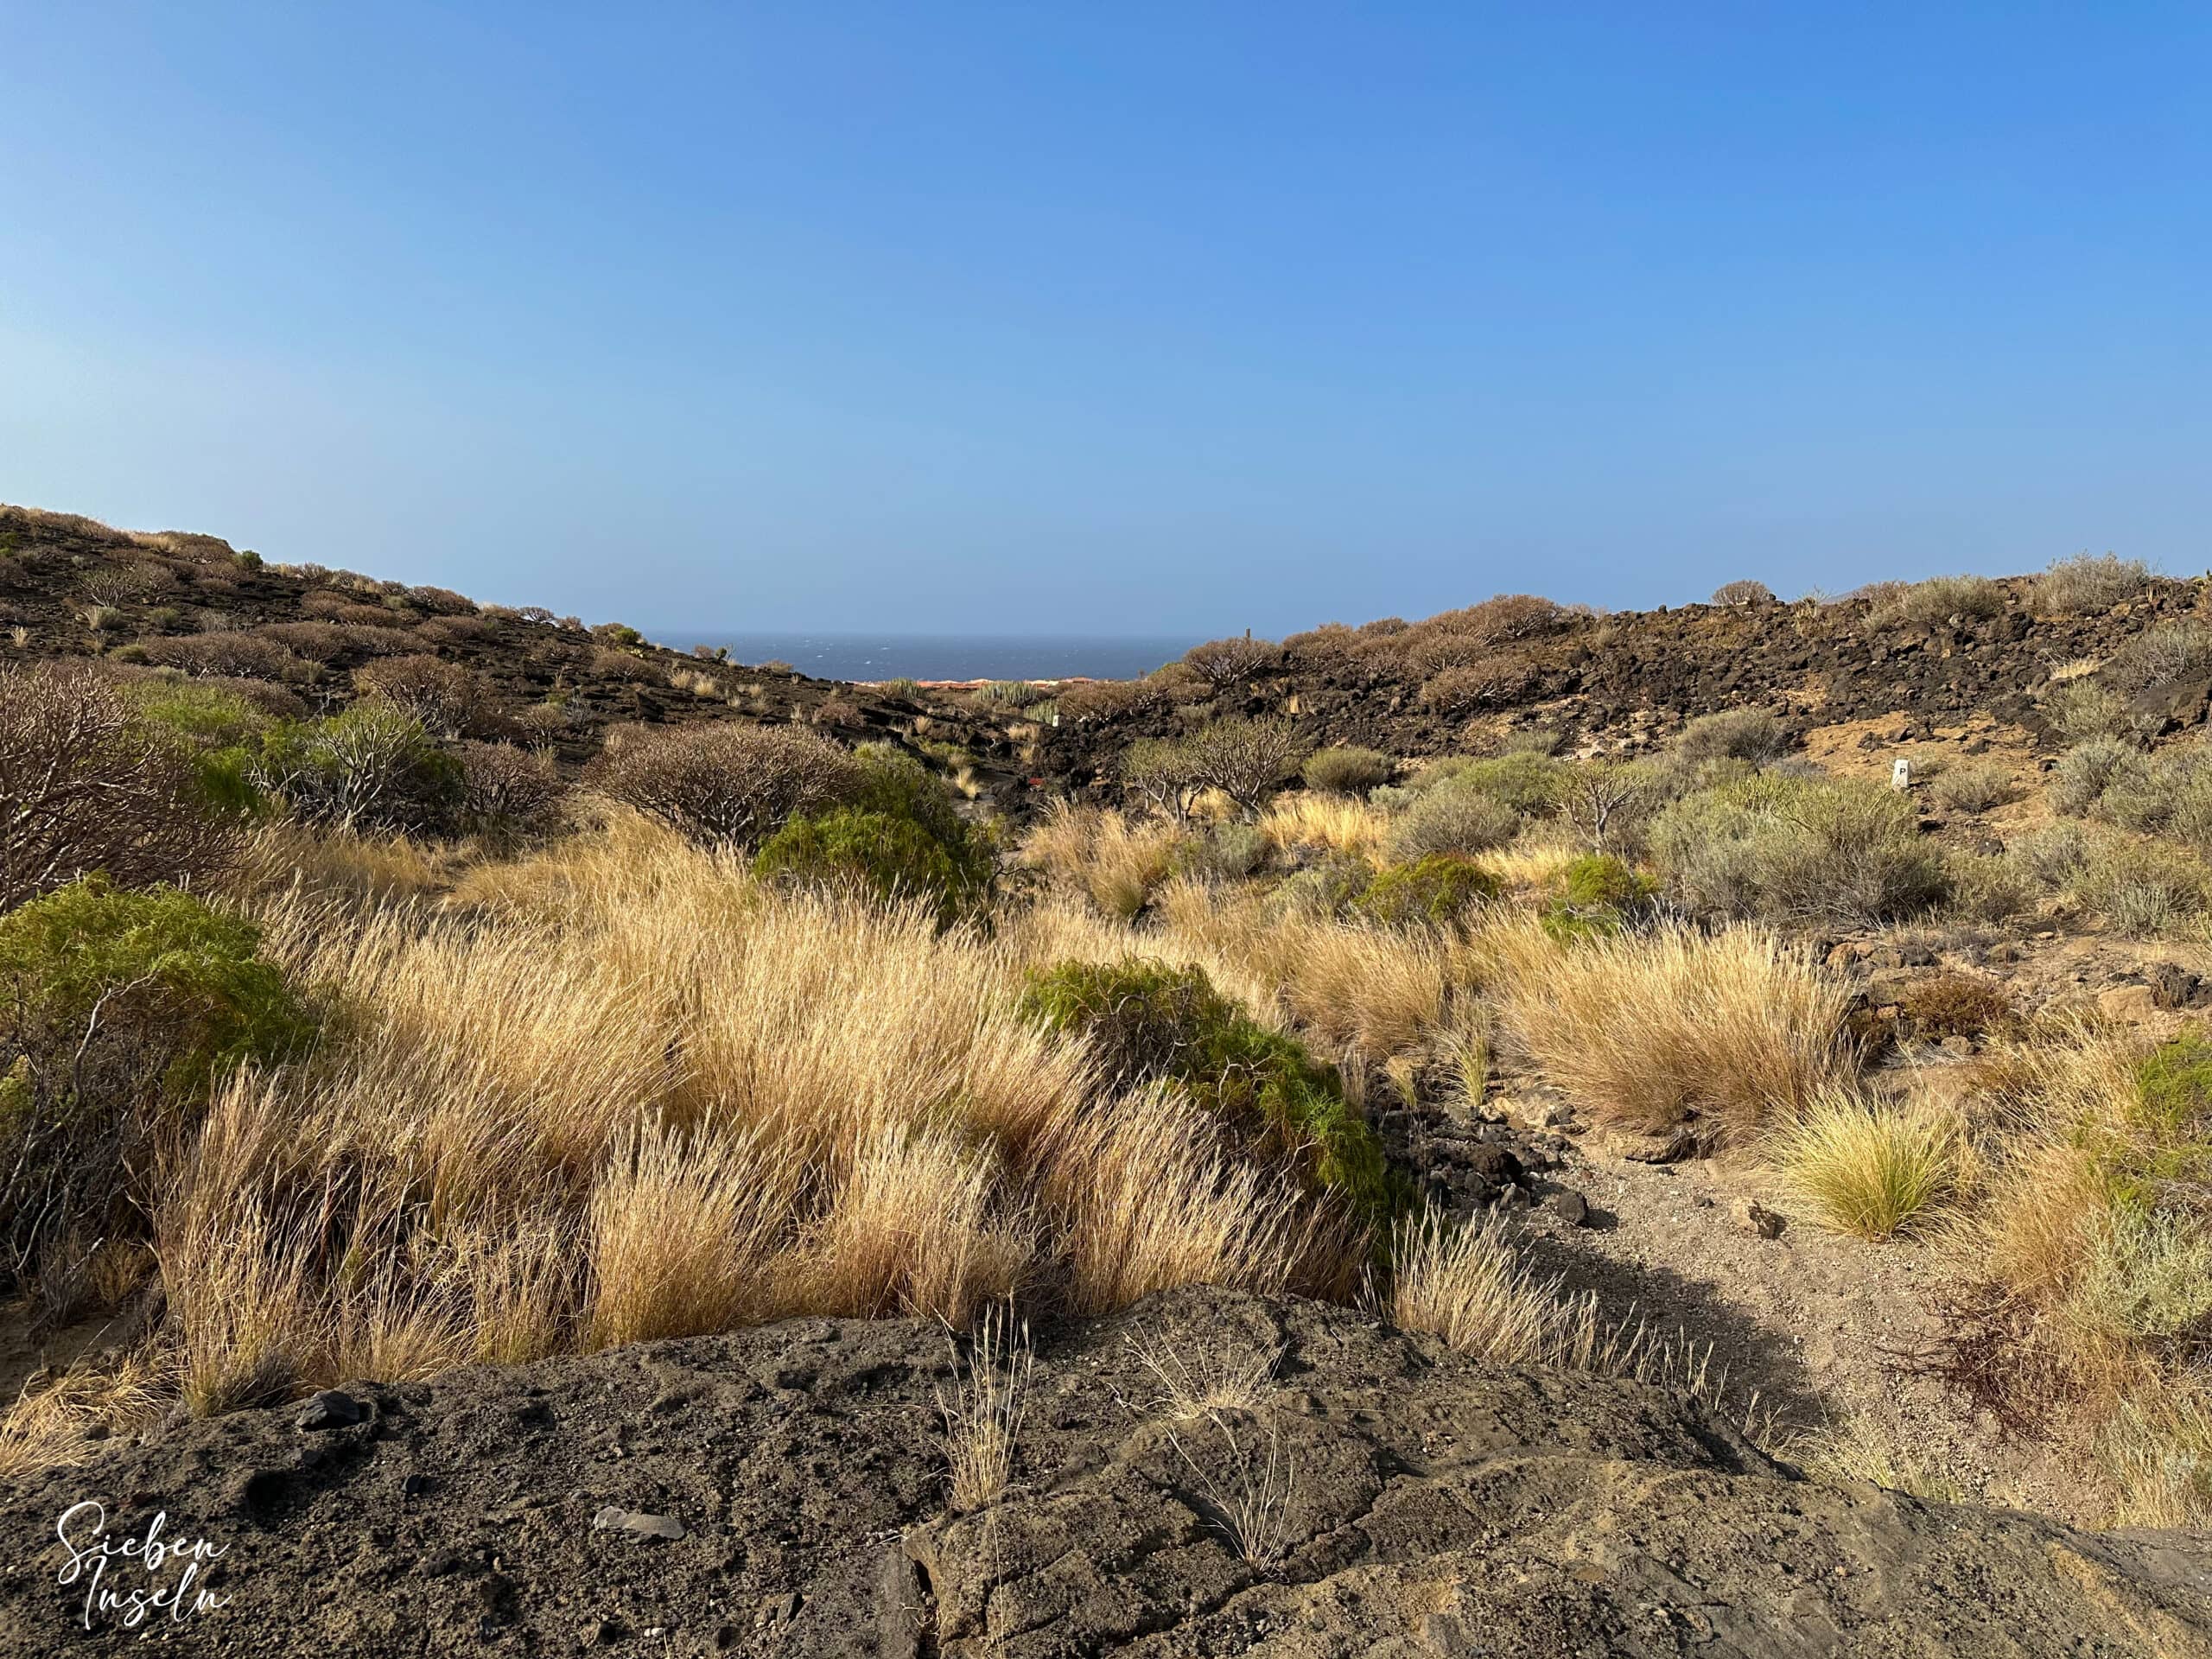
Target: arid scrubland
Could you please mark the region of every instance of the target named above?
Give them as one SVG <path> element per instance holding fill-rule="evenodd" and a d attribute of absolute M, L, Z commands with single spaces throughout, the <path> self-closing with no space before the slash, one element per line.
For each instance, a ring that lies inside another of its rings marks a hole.
<path fill-rule="evenodd" d="M 1758 706 L 1692 718 L 1653 741 L 1563 747 L 1541 722 L 1459 728 L 1466 751 L 1413 757 L 1310 741 L 1295 714 L 1198 709 L 1177 731 L 1124 744 L 1096 785 L 1014 814 L 975 801 L 926 712 L 855 745 L 789 720 L 619 727 L 582 760 L 540 747 L 467 671 L 384 652 L 327 713 L 262 695 L 254 652 L 333 662 L 364 647 L 334 588 L 312 624 L 231 652 L 1 668 L 0 1133 L 10 1175 L 0 1209 L 7 1277 L 48 1327 L 104 1319 L 112 1339 L 27 1389 L 0 1426 L 0 1468 L 89 1457 L 94 1440 L 369 1377 L 387 1382 L 811 1315 L 922 1317 L 988 1337 L 992 1393 L 945 1405 L 963 1507 L 986 1502 L 1021 1420 L 1013 1321 L 1106 1316 L 1160 1289 L 1199 1283 L 1359 1303 L 1471 1354 L 1667 1382 L 1750 1414 L 1694 1346 L 1536 1268 L 1499 1204 L 1455 1214 L 1389 1121 L 1497 1118 L 1503 1071 L 1643 1157 L 1696 1155 L 1778 1179 L 1800 1218 L 1875 1251 L 1923 1251 L 1957 1288 L 1940 1365 L 1960 1402 L 2060 1445 L 2119 1519 L 2198 1522 L 2211 1516 L 2212 1046 L 2061 984 L 2016 998 L 1993 970 L 2043 936 L 2156 941 L 2177 973 L 2207 937 L 2202 745 L 2149 720 L 2161 689 L 2212 668 L 2197 637 L 2146 632 L 2111 665 L 2050 674 L 2043 696 L 2064 744 L 2047 779 L 2019 746 L 1927 764 L 1906 791 Z M 1541 643 L 1592 620 L 1517 597 L 1418 623 L 1210 645 L 1129 698 L 1216 696 L 1287 653 L 1408 665 L 1452 721 L 1541 672 Z M 969 693 L 971 712 L 1023 719 L 1022 744 L 1139 706 L 1111 689 L 1003 684 Z M 1870 597 L 1867 626 L 1941 626 L 2010 604 L 1966 579 Z M 2061 608 L 2127 601 L 2124 567 L 2060 568 L 2037 600 Z"/>

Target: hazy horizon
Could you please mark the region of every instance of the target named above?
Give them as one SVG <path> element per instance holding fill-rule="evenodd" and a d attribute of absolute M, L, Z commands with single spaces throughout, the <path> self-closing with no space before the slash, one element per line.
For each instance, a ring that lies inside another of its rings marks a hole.
<path fill-rule="evenodd" d="M 642 626 L 706 614 L 759 632 L 1275 636 L 1325 620 L 1422 614 L 1515 589 L 1617 609 L 1688 602 L 1741 576 L 1790 594 L 1952 571 L 2024 572 L 2084 550 L 2198 570 L 2212 506 L 2212 317 L 2202 296 L 2211 12 L 2155 4 L 2034 14 L 1891 5 L 1684 10 L 1181 7 L 571 10 L 477 3 L 349 13 L 259 4 L 10 9 L 0 19 L 12 91 L 0 167 L 0 498 L 149 528 L 199 529 L 262 551 Z"/>

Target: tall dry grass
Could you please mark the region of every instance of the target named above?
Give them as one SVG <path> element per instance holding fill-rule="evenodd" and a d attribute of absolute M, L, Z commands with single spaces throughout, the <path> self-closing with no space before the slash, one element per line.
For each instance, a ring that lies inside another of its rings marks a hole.
<path fill-rule="evenodd" d="M 1961 1187 L 1963 1159 L 1959 1123 L 1925 1104 L 1903 1104 L 1868 1098 L 1849 1089 L 1832 1089 L 1777 1124 L 1768 1140 L 1768 1152 L 1792 1193 L 1830 1230 L 1878 1240 L 1926 1228 L 1941 1216 Z"/>
<path fill-rule="evenodd" d="M 1389 815 L 1356 797 L 1333 792 L 1312 790 L 1278 796 L 1257 821 L 1261 835 L 1278 848 L 1324 849 L 1380 862 L 1385 855 L 1390 831 Z"/>
<path fill-rule="evenodd" d="M 1109 918 L 1126 921 L 1140 913 L 1172 873 L 1182 835 L 1175 824 L 1163 819 L 1130 817 L 1114 808 L 1101 809 L 1055 802 L 1020 844 L 1020 859 L 1026 865 L 1042 873 L 1060 890 L 1082 895 Z"/>
<path fill-rule="evenodd" d="M 1745 927 L 1707 935 L 1679 926 L 1569 944 L 1552 938 L 1532 917 L 1494 923 L 1478 941 L 1486 986 L 1497 997 L 1503 1024 L 1553 1082 L 1596 1122 L 1655 1133 L 1697 1119 L 1719 1139 L 1742 1141 L 1771 1115 L 1804 1106 L 1849 1071 L 1852 1058 L 1841 1032 L 1849 988 L 1800 957 L 1771 932 Z"/>
<path fill-rule="evenodd" d="M 719 1330 L 794 1313 L 929 1317 L 963 1330 L 1012 1295 L 1039 1296 L 1095 1313 L 1193 1280 L 1348 1294 L 1362 1248 L 1331 1205 L 1224 1148 L 1206 1117 L 1177 1095 L 1102 1097 L 1081 1046 L 1022 1020 L 1016 1002 L 1043 932 L 939 932 L 929 917 L 842 899 L 765 890 L 737 864 L 619 812 L 600 828 L 520 859 L 461 872 L 444 895 L 379 899 L 359 882 L 272 882 L 245 900 L 264 928 L 264 950 L 327 1009 L 321 1048 L 301 1065 L 229 1078 L 195 1136 L 167 1153 L 155 1249 L 171 1306 L 162 1371 L 194 1411 L 212 1412 L 359 1376 L 411 1378 L 479 1359 L 506 1360 Z M 1123 944 L 1115 923 L 1063 915 L 1061 927 Z"/>

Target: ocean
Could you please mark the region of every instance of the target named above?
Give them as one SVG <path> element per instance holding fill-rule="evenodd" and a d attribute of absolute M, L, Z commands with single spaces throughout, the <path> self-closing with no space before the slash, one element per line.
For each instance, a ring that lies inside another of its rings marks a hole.
<path fill-rule="evenodd" d="M 1136 678 L 1179 657 L 1198 640 L 1181 637 L 1126 638 L 1065 635 L 932 635 L 690 632 L 667 634 L 652 632 L 656 642 L 686 652 L 699 644 L 728 647 L 731 659 L 751 665 L 780 660 L 814 677 L 852 681 L 872 681 L 901 677 L 925 680 L 1105 678 Z"/>

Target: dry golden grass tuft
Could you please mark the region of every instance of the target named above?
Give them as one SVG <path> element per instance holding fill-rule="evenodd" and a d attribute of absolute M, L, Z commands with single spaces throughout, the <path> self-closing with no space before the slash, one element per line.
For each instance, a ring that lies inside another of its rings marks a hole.
<path fill-rule="evenodd" d="M 944 1424 L 943 1444 L 947 1459 L 951 1507 L 957 1514 L 972 1512 L 998 1499 L 1009 1487 L 1033 1363 L 1027 1325 L 1015 1325 L 1010 1308 L 994 1306 L 984 1313 L 973 1339 L 965 1370 L 949 1395 L 940 1389 L 938 1404 Z M 952 1355 L 957 1376 L 961 1370 L 961 1357 L 956 1343 Z"/>
<path fill-rule="evenodd" d="M 1378 862 L 1382 859 L 1389 835 L 1389 815 L 1357 798 L 1333 792 L 1311 790 L 1277 797 L 1257 823 L 1262 836 L 1276 847 L 1323 849 Z"/>
<path fill-rule="evenodd" d="M 263 927 L 263 950 L 328 1011 L 317 1052 L 283 1071 L 238 1072 L 218 1090 L 198 1134 L 164 1152 L 153 1251 L 170 1301 L 162 1373 L 194 1412 L 212 1413 L 365 1374 L 397 1381 L 483 1359 L 506 1361 L 721 1329 L 790 1313 L 925 1315 L 964 1331 L 1007 1299 L 1035 1292 L 1087 1313 L 1108 1312 L 1154 1290 L 1199 1281 L 1347 1296 L 1365 1248 L 1333 1205 L 1223 1142 L 1211 1120 L 1177 1093 L 1101 1094 L 1083 1046 L 1022 1020 L 1016 1007 L 1027 968 L 1075 948 L 1122 955 L 1149 942 L 1092 912 L 1047 905 L 988 937 L 895 908 L 761 887 L 737 861 L 617 810 L 598 827 L 514 861 L 439 871 L 437 887 L 301 875 L 305 850 L 272 848 L 264 878 L 240 882 L 238 900 Z M 48 1445 L 60 1400 L 8 1420 L 21 1445 Z M 345 839 L 319 850 L 348 869 L 392 849 Z"/>
<path fill-rule="evenodd" d="M 1871 1239 L 1885 1239 L 1925 1228 L 1941 1217 L 1961 1187 L 1963 1160 L 1957 1121 L 1923 1104 L 1896 1104 L 1838 1087 L 1822 1094 L 1774 1126 L 1766 1147 L 1789 1190 L 1826 1229 Z"/>
<path fill-rule="evenodd" d="M 1491 925 L 1476 943 L 1506 1028 L 1553 1081 L 1597 1122 L 1660 1133 L 1696 1118 L 1724 1140 L 1746 1140 L 1770 1114 L 1806 1105 L 1850 1071 L 1852 1058 L 1841 1031 L 1849 989 L 1763 930 L 1737 927 L 1711 936 L 1678 926 L 1565 944 L 1549 936 L 1533 918 L 1517 917 Z"/>
<path fill-rule="evenodd" d="M 1194 1343 L 1170 1341 L 1166 1336 L 1128 1337 L 1128 1348 L 1159 1384 L 1160 1393 L 1153 1408 L 1184 1421 L 1219 1410 L 1252 1412 L 1264 1401 L 1273 1382 L 1278 1356 L 1274 1351 L 1236 1343 L 1230 1337 Z"/>
<path fill-rule="evenodd" d="M 776 1272 L 779 1243 L 792 1222 L 799 1167 L 771 1154 L 758 1132 L 689 1135 L 657 1125 L 628 1132 L 617 1142 L 594 1185 L 585 1214 L 594 1271 L 588 1317 L 589 1343 L 595 1347 L 714 1332 L 772 1316 L 779 1301 Z"/>
<path fill-rule="evenodd" d="M 39 1385 L 28 1383 L 20 1397 L 0 1416 L 0 1478 L 9 1478 L 45 1469 L 73 1465 L 85 1459 L 103 1438 L 129 1435 L 154 1427 L 168 1409 L 175 1385 L 166 1352 L 150 1347 L 113 1360 L 83 1361 Z"/>
<path fill-rule="evenodd" d="M 1126 921 L 1138 914 L 1172 874 L 1181 833 L 1166 820 L 1129 817 L 1117 810 L 1082 807 L 1055 801 L 1042 822 L 1024 838 L 1020 855 L 1023 863 L 1043 873 L 1058 888 L 1085 897 L 1108 917 Z"/>
<path fill-rule="evenodd" d="M 1405 1329 L 1432 1332 L 1455 1351 L 1503 1363 L 1552 1363 L 1574 1342 L 1575 1305 L 1560 1298 L 1559 1281 L 1541 1278 L 1507 1240 L 1503 1212 L 1494 1211 L 1478 1225 L 1453 1230 L 1433 1217 L 1417 1217 L 1402 1224 L 1395 1243 L 1389 1305 L 1392 1320 Z"/>

